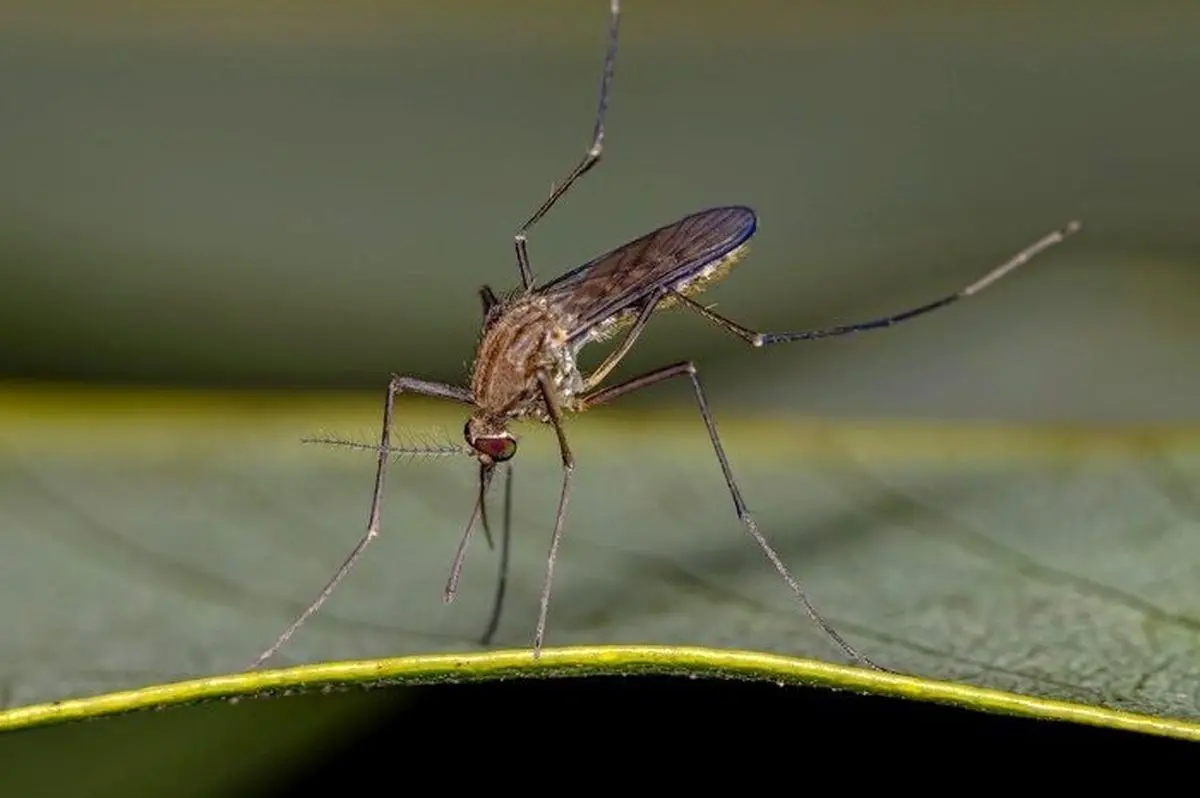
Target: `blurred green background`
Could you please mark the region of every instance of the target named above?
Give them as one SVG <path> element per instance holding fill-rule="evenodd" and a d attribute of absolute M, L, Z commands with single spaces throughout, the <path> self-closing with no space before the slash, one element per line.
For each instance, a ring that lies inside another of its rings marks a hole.
<path fill-rule="evenodd" d="M 795 414 L 1129 421 L 1192 420 L 1200 381 L 1193 354 L 1200 332 L 1200 160 L 1197 156 L 1200 6 L 1180 3 L 885 3 L 727 2 L 628 2 L 604 161 L 534 233 L 530 246 L 536 272 L 545 279 L 658 225 L 712 204 L 746 203 L 762 216 L 751 257 L 706 298 L 751 327 L 795 329 L 879 314 L 955 289 L 1051 228 L 1081 217 L 1086 234 L 977 300 L 886 334 L 757 352 L 688 315 L 656 320 L 621 373 L 683 357 L 697 358 L 719 409 Z M 516 285 L 510 235 L 581 153 L 591 129 L 608 8 L 601 3 L 291 3 L 287 4 L 7 3 L 0 12 L 0 375 L 106 382 L 367 387 L 380 391 L 390 370 L 458 381 L 470 359 L 478 325 L 477 285 Z M 662 388 L 658 400 L 688 402 L 685 390 Z"/>
<path fill-rule="evenodd" d="M 1195 422 L 1200 334 L 1200 4 L 1172 2 L 626 2 L 605 159 L 531 235 L 534 270 L 546 279 L 654 227 L 711 204 L 748 203 L 761 214 L 750 257 L 704 299 L 759 330 L 823 326 L 891 312 L 959 288 L 1050 229 L 1080 217 L 1085 232 L 978 298 L 882 334 L 756 351 L 685 313 L 655 320 L 617 376 L 687 357 L 697 360 L 717 417 L 727 423 L 756 414 L 818 419 L 923 418 L 1119 426 Z M 478 285 L 517 285 L 510 236 L 588 143 L 604 42 L 606 2 L 87 2 L 58 1 L 0 5 L 0 380 L 102 385 L 366 390 L 373 405 L 392 371 L 448 381 L 464 380 L 479 326 Z M 1183 715 L 1198 711 L 1188 682 L 1196 506 L 1186 473 L 1138 482 L 1144 464 L 1064 474 L 1012 465 L 1002 478 L 969 470 L 963 447 L 927 482 L 901 465 L 892 494 L 852 470 L 874 467 L 869 454 L 848 466 L 792 462 L 755 427 L 733 454 L 769 528 L 794 547 L 789 559 L 875 648 L 922 673 L 953 676 Z M 0 472 L 1 505 L 44 548 L 9 534 L 7 608 L 43 607 L 58 626 L 6 638 L 16 700 L 238 666 L 306 599 L 358 532 L 370 464 L 294 444 L 321 414 L 284 418 L 255 438 L 245 413 L 221 435 L 187 434 L 113 426 L 130 451 L 89 445 L 87 397 L 70 427 L 83 459 L 10 437 Z M 571 561 L 560 580 L 556 642 L 596 642 L 595 617 L 635 636 L 674 631 L 689 642 L 710 632 L 730 644 L 803 637 L 805 649 L 830 656 L 733 523 L 696 419 L 673 425 L 661 456 L 647 442 L 634 455 L 654 479 L 634 477 L 622 452 L 585 437 L 593 482 L 580 478 Z M 380 553 L 293 651 L 300 659 L 442 646 L 439 586 L 472 475 L 410 477 L 425 506 L 389 511 L 411 534 Z M 983 504 L 976 527 L 1029 555 L 997 560 L 1013 582 L 982 581 L 963 562 L 882 531 L 883 524 L 946 527 L 973 501 Z M 1139 639 L 1146 618 L 1100 590 L 1091 603 L 1008 589 L 1045 576 L 1030 563 L 1082 575 L 1060 593 L 1109 582 L 1166 606 L 1167 643 Z M 684 602 L 695 574 L 762 589 L 779 611 L 729 601 L 729 623 Z M 553 449 L 543 446 L 524 473 L 520 527 L 540 523 L 557 487 Z M 542 559 L 540 528 L 523 543 L 523 586 L 504 643 L 527 642 Z M 72 733 L 21 739 L 54 755 L 90 756 L 102 768 L 127 741 Z M 492 560 L 479 557 L 476 594 L 449 626 L 465 641 L 487 599 Z M 195 737 L 137 719 L 136 733 L 190 747 L 223 720 L 185 720 Z M 684 386 L 665 387 L 627 400 L 695 412 Z M 1096 634 L 1097 603 L 1130 625 L 1118 635 Z M 1075 646 L 1102 661 L 1136 665 L 1081 672 Z M 1027 601 L 1050 608 L 1051 621 L 1030 627 Z M 46 760 L 11 747 L 7 759 L 41 768 Z M 641 524 L 664 526 L 674 542 L 650 541 Z M 374 425 L 374 409 L 329 419 Z M 608 488 L 616 485 L 626 503 L 614 521 Z"/>

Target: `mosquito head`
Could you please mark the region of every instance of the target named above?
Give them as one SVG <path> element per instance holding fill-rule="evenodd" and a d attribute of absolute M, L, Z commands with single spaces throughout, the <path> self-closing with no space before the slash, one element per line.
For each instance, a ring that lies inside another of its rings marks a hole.
<path fill-rule="evenodd" d="M 487 420 L 473 416 L 465 423 L 464 436 L 467 443 L 477 454 L 481 461 L 486 465 L 502 462 L 509 460 L 517 453 L 517 439 L 501 425 L 492 423 Z"/>

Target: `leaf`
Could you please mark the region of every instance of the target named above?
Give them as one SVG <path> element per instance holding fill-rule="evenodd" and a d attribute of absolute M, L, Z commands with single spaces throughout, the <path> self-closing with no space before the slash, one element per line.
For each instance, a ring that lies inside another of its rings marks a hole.
<path fill-rule="evenodd" d="M 1075 431 L 924 425 L 830 425 L 783 419 L 718 420 L 731 462 L 757 520 L 826 615 L 859 648 L 887 667 L 942 684 L 786 659 L 769 659 L 771 678 L 813 681 L 1013 711 L 1013 707 L 1121 726 L 1109 709 L 1195 722 L 1199 681 L 1191 663 L 1200 625 L 1194 572 L 1200 548 L 1200 504 L 1192 476 L 1200 469 L 1200 436 L 1193 431 Z M 0 394 L 0 604 L 3 614 L 3 724 L 10 727 L 56 719 L 34 704 L 240 670 L 306 605 L 362 533 L 374 468 L 370 452 L 302 446 L 298 438 L 322 432 L 372 441 L 377 420 L 376 398 L 10 390 Z M 85 711 L 279 687 L 368 678 L 494 677 L 513 668 L 586 667 L 606 672 L 661 663 L 666 670 L 724 669 L 759 677 L 753 654 L 641 648 L 634 644 L 728 648 L 837 660 L 840 654 L 810 623 L 738 522 L 698 415 L 683 409 L 665 415 L 598 411 L 567 426 L 578 465 L 550 611 L 549 645 L 634 645 L 633 649 L 553 651 L 536 667 L 528 655 L 560 476 L 554 436 L 540 427 L 525 428 L 517 460 L 510 600 L 496 646 L 512 651 L 475 656 L 341 665 L 233 677 L 93 701 Z M 475 468 L 467 458 L 395 463 L 390 472 L 381 536 L 324 608 L 277 657 L 276 665 L 441 652 L 476 652 L 494 586 L 496 558 L 477 538 L 453 606 L 441 602 L 445 574 L 474 497 Z M 401 436 L 421 440 L 435 425 L 456 432 L 463 419 L 455 410 L 413 400 L 400 408 Z M 1074 703 L 1074 708 L 975 691 L 970 686 Z M 1196 727 L 1159 720 L 1158 728 L 1193 734 Z"/>
<path fill-rule="evenodd" d="M 95 697 L 30 706 L 0 713 L 0 730 L 31 727 L 212 700 L 322 690 L 359 684 L 374 686 L 393 683 L 415 685 L 517 678 L 547 678 L 590 675 L 680 674 L 731 679 L 755 679 L 847 689 L 922 700 L 1018 716 L 1060 720 L 1200 741 L 1200 725 L 1061 701 L 1035 698 L 966 685 L 752 652 L 685 647 L 621 646 L 549 648 L 535 661 L 527 650 L 460 655 L 416 655 L 400 658 L 309 665 L 277 670 L 257 670 L 117 692 Z"/>

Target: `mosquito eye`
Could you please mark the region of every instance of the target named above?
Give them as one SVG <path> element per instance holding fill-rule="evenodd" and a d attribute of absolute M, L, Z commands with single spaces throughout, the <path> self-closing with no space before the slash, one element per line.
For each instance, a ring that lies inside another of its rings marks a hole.
<path fill-rule="evenodd" d="M 501 462 L 511 459 L 517 451 L 517 443 L 514 438 L 506 436 L 489 436 L 477 438 L 471 444 L 476 450 L 485 455 L 495 462 Z"/>

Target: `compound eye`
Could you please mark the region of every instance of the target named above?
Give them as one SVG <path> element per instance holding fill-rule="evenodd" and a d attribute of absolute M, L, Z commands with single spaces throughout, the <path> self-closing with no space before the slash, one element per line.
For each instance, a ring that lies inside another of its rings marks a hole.
<path fill-rule="evenodd" d="M 509 460 L 517 453 L 517 441 L 509 436 L 483 436 L 471 441 L 471 445 L 479 452 L 487 456 L 494 462 L 501 462 Z"/>

